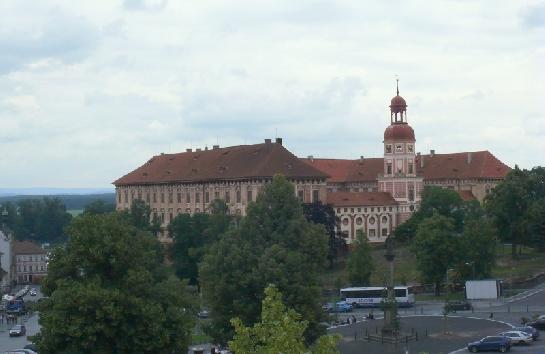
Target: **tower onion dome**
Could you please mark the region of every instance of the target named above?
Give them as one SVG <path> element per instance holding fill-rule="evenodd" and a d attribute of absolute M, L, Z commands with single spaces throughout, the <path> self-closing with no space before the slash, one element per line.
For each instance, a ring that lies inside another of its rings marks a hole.
<path fill-rule="evenodd" d="M 397 95 L 391 99 L 391 103 L 390 108 L 392 113 L 400 113 L 406 111 L 407 105 L 405 99 L 398 94 L 398 95 Z"/>
<path fill-rule="evenodd" d="M 384 130 L 384 141 L 408 141 L 415 142 L 415 136 L 413 128 L 405 122 L 394 122 Z"/>

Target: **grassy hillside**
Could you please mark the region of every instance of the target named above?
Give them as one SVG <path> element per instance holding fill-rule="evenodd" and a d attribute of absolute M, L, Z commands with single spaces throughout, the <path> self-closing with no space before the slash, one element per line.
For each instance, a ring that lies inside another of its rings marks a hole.
<path fill-rule="evenodd" d="M 526 279 L 534 275 L 545 272 L 545 253 L 529 248 L 523 248 L 522 254 L 515 261 L 511 257 L 511 249 L 509 245 L 505 246 L 500 244 L 496 248 L 496 263 L 492 271 L 492 278 L 502 279 L 508 283 L 514 280 Z M 407 246 L 397 246 L 394 264 L 395 284 L 411 284 L 420 283 L 419 277 L 419 273 L 416 268 L 415 258 L 410 252 Z M 339 285 L 344 286 L 348 286 L 348 279 L 344 261 L 340 261 L 335 267 L 324 272 L 322 278 L 325 288 L 334 289 Z M 375 265 L 375 270 L 371 278 L 372 285 L 381 286 L 385 284 L 385 278 L 388 274 L 387 265 L 384 256 L 384 248 L 381 246 L 375 246 L 373 250 L 372 255 Z"/>

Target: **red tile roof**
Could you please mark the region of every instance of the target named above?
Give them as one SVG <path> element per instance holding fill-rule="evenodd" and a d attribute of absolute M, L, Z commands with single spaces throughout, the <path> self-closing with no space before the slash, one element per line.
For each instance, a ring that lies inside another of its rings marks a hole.
<path fill-rule="evenodd" d="M 37 244 L 32 242 L 26 241 L 14 241 L 13 244 L 13 252 L 15 255 L 22 254 L 26 255 L 29 254 L 44 254 L 48 253 Z"/>
<path fill-rule="evenodd" d="M 329 175 L 328 182 L 353 182 L 367 181 L 371 182 L 376 181 L 379 173 L 382 173 L 383 169 L 383 158 L 367 158 L 355 160 L 336 159 L 306 158 L 307 159 L 302 158 L 301 160 Z"/>
<path fill-rule="evenodd" d="M 479 151 L 477 152 L 467 152 L 446 154 L 422 155 L 416 157 L 416 165 L 417 173 L 425 178 L 423 180 L 446 179 L 473 178 L 484 178 L 501 179 L 512 169 L 504 164 L 488 151 Z M 366 158 L 362 160 L 326 159 L 314 158 L 315 159 L 301 158 L 304 162 L 318 169 L 331 176 L 327 181 L 332 183 L 351 182 L 365 182 L 376 181 L 378 175 L 383 173 L 383 158 Z M 420 167 L 420 162 L 423 158 L 423 167 Z"/>
<path fill-rule="evenodd" d="M 504 178 L 511 169 L 504 164 L 488 151 L 479 151 L 475 152 L 466 152 L 446 154 L 423 155 L 416 158 L 417 173 L 423 175 L 425 180 L 440 179 L 477 178 Z M 420 162 L 423 158 L 423 167 L 421 168 Z"/>
<path fill-rule="evenodd" d="M 264 143 L 252 145 L 245 145 L 199 151 L 170 154 L 163 154 L 155 156 L 142 166 L 113 182 L 114 185 L 150 184 L 177 182 L 197 182 L 217 180 L 228 180 L 252 178 L 268 178 L 280 173 L 289 178 L 312 178 L 325 179 L 327 174 L 303 162 L 295 156 L 279 143 Z"/>
<path fill-rule="evenodd" d="M 463 201 L 467 201 L 476 200 L 476 198 L 470 190 L 460 190 L 456 192 L 459 194 Z"/>
<path fill-rule="evenodd" d="M 396 203 L 395 199 L 387 192 L 332 192 L 327 194 L 327 203 L 336 206 L 360 206 L 391 205 L 395 205 Z"/>

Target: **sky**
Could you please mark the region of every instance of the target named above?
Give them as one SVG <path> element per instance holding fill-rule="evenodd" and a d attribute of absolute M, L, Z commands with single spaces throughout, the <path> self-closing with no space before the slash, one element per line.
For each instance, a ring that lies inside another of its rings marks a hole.
<path fill-rule="evenodd" d="M 177 0 L 31 1 L 3 0 L 0 9 L 0 188 L 109 188 L 112 181 L 138 167 L 154 155 L 198 148 L 260 143 L 266 138 L 283 137 L 284 145 L 297 156 L 339 158 L 382 157 L 383 131 L 389 123 L 389 101 L 395 94 L 395 76 L 400 78 L 400 93 L 408 103 L 407 119 L 416 132 L 416 150 L 425 153 L 434 148 L 437 153 L 488 150 L 508 165 L 528 168 L 545 163 L 545 1 L 410 0 L 406 1 L 289 1 L 279 0 L 237 1 Z"/>

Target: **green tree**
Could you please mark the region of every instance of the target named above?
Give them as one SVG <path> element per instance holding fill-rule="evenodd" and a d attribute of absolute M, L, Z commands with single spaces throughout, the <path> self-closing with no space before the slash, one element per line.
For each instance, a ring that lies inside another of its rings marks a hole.
<path fill-rule="evenodd" d="M 422 193 L 422 199 L 420 207 L 406 222 L 398 226 L 394 232 L 395 240 L 402 241 L 407 241 L 413 238 L 416 234 L 420 224 L 423 220 L 436 214 L 446 216 L 444 217 L 452 218 L 455 229 L 461 232 L 463 228 L 463 221 L 467 211 L 470 211 L 475 206 L 474 202 L 464 202 L 456 191 L 433 186 L 426 186 Z"/>
<path fill-rule="evenodd" d="M 461 251 L 460 260 L 461 264 L 456 268 L 462 279 L 482 279 L 490 277 L 495 260 L 496 231 L 491 220 L 482 217 L 480 218 L 470 219 L 465 223 L 463 232 L 460 239 L 460 245 Z"/>
<path fill-rule="evenodd" d="M 86 214 L 96 214 L 94 215 L 110 213 L 115 211 L 115 205 L 110 203 L 106 203 L 103 199 L 96 199 L 85 206 L 83 213 Z"/>
<path fill-rule="evenodd" d="M 292 309 L 288 309 L 282 302 L 282 295 L 275 286 L 268 286 L 265 290 L 265 297 L 262 303 L 261 318 L 261 322 L 257 323 L 252 327 L 245 327 L 243 321 L 238 318 L 230 320 L 235 329 L 234 339 L 229 342 L 229 346 L 234 352 L 242 354 L 251 354 L 255 353 L 270 354 L 286 353 L 297 354 L 309 353 L 324 354 L 330 354 L 339 353 L 336 347 L 336 343 L 340 340 L 339 335 L 335 336 L 321 336 L 313 348 L 309 348 L 305 345 L 304 336 L 304 332 L 308 324 L 307 321 L 302 321 L 300 315 Z"/>
<path fill-rule="evenodd" d="M 370 286 L 370 278 L 374 268 L 373 260 L 371 254 L 371 246 L 370 246 L 366 236 L 361 230 L 358 230 L 356 240 L 353 248 L 348 257 L 347 266 L 349 280 L 352 286 Z"/>
<path fill-rule="evenodd" d="M 46 198 L 40 199 L 26 199 L 19 202 L 18 206 L 17 221 L 14 229 L 16 238 L 20 240 L 28 240 L 40 243 L 48 242 L 53 243 L 57 243 L 64 242 L 66 235 L 64 231 L 65 227 L 70 223 L 72 217 L 66 210 L 65 206 L 59 198 Z"/>
<path fill-rule="evenodd" d="M 514 170 L 510 171 L 504 180 L 495 187 L 485 200 L 485 207 L 488 212 L 494 219 L 501 240 L 505 242 L 511 242 L 512 248 L 512 257 L 517 258 L 517 247 L 523 243 L 525 238 L 529 233 L 531 225 L 528 212 L 532 204 L 532 196 L 529 188 L 530 184 L 528 172 L 520 169 L 516 166 Z"/>
<path fill-rule="evenodd" d="M 84 215 L 76 218 L 68 230 L 70 236 L 66 245 L 55 249 L 41 290 L 49 297 L 39 305 L 41 330 L 33 340 L 37 345 L 41 353 L 119 353 L 184 353 L 189 343 L 195 312 L 192 299 L 187 292 L 187 286 L 173 275 L 169 277 L 157 254 L 157 241 L 154 236 L 131 225 L 121 214 L 112 213 L 103 215 Z"/>
<path fill-rule="evenodd" d="M 446 271 L 459 263 L 464 251 L 461 246 L 460 238 L 456 233 L 453 219 L 437 214 L 425 219 L 420 224 L 416 235 L 411 244 L 411 249 L 416 257 L 416 264 L 424 282 L 435 284 L 435 292 L 438 297 L 440 294 L 440 288 L 446 276 Z"/>
<path fill-rule="evenodd" d="M 309 223 L 304 217 L 301 205 L 295 196 L 293 185 L 282 176 L 274 176 L 272 183 L 266 185 L 263 192 L 259 194 L 255 203 L 250 203 L 247 210 L 247 216 L 236 225 L 228 230 L 210 249 L 200 266 L 200 278 L 203 294 L 211 309 L 210 326 L 207 330 L 216 341 L 224 343 L 234 335 L 230 320 L 234 315 L 247 324 L 255 323 L 259 320 L 260 308 L 264 289 L 269 284 L 276 284 L 283 293 L 288 306 L 293 308 L 310 322 L 305 331 L 305 337 L 310 343 L 325 331 L 318 325 L 323 315 L 320 304 L 319 273 L 323 268 L 327 260 L 327 236 L 322 226 Z"/>
<path fill-rule="evenodd" d="M 210 204 L 210 214 L 198 213 L 193 215 L 185 214 L 180 214 L 170 223 L 168 228 L 169 232 L 174 241 L 171 250 L 171 258 L 173 262 L 177 276 L 184 279 L 188 279 L 191 285 L 198 285 L 198 265 L 202 260 L 206 251 L 211 244 L 218 240 L 219 236 L 226 232 L 230 225 L 231 218 L 228 214 L 228 208 L 224 201 L 216 200 Z"/>
<path fill-rule="evenodd" d="M 330 268 L 332 268 L 335 261 L 339 256 L 345 255 L 348 249 L 344 238 L 335 230 L 338 223 L 338 219 L 336 216 L 332 206 L 330 205 L 323 204 L 319 201 L 316 202 L 303 204 L 303 211 L 306 219 L 311 222 L 323 225 L 329 237 L 329 244 L 328 257 Z"/>

